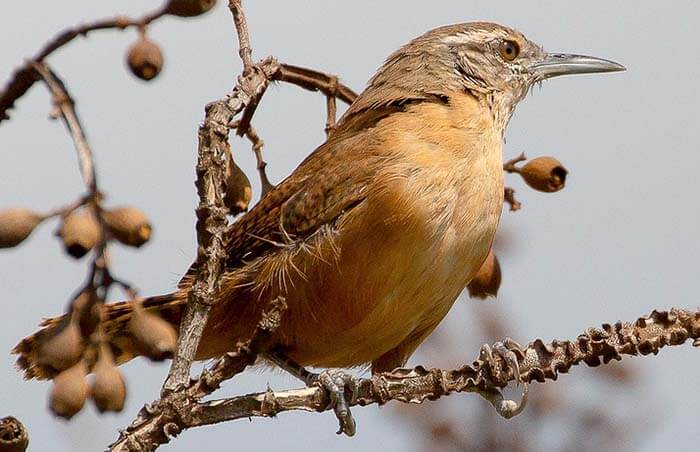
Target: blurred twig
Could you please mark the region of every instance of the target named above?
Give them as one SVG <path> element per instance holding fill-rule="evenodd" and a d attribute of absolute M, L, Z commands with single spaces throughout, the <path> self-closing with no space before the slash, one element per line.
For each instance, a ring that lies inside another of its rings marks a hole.
<path fill-rule="evenodd" d="M 124 16 L 119 16 L 112 18 L 104 19 L 66 29 L 45 44 L 43 48 L 32 58 L 28 60 L 14 72 L 11 78 L 5 85 L 4 89 L 0 91 L 0 122 L 9 119 L 8 110 L 14 106 L 14 102 L 25 94 L 32 85 L 42 77 L 36 70 L 35 64 L 43 62 L 46 57 L 79 36 L 84 36 L 93 31 L 109 29 L 123 29 L 133 26 L 142 27 L 163 16 L 166 12 L 165 6 L 153 12 L 145 15 L 141 18 L 131 18 Z"/>

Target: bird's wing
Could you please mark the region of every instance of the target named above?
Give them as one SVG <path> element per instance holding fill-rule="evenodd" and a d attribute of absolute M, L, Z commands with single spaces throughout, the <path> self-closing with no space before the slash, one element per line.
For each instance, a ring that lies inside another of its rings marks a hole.
<path fill-rule="evenodd" d="M 331 225 L 344 213 L 362 201 L 366 195 L 366 187 L 376 169 L 377 152 L 367 149 L 357 149 L 357 134 L 350 133 L 333 134 L 330 140 L 320 146 L 300 164 L 292 174 L 276 186 L 247 213 L 237 221 L 230 225 L 225 237 L 228 257 L 226 265 L 227 270 L 232 270 L 276 248 L 281 243 L 304 240 L 325 225 Z M 197 265 L 195 261 L 180 282 L 180 287 L 187 286 L 194 275 Z"/>
<path fill-rule="evenodd" d="M 371 153 L 353 149 L 346 139 L 328 141 L 320 146 L 287 178 L 267 194 L 252 210 L 231 226 L 227 233 L 228 268 L 236 268 L 244 261 L 252 260 L 275 247 L 275 243 L 304 240 L 323 226 L 334 223 L 340 216 L 364 199 L 367 185 L 372 175 Z M 352 161 L 346 154 L 353 153 Z"/>
<path fill-rule="evenodd" d="M 234 270 L 289 241 L 300 241 L 309 237 L 325 225 L 332 225 L 344 214 L 363 201 L 367 195 L 367 188 L 376 172 L 392 153 L 377 135 L 378 124 L 387 117 L 406 110 L 409 105 L 420 102 L 439 102 L 433 98 L 404 98 L 365 108 L 348 111 L 328 140 L 321 145 L 300 164 L 291 175 L 275 187 L 246 214 L 230 226 L 226 234 L 228 260 L 226 264 L 227 270 Z M 197 266 L 195 261 L 180 282 L 181 287 L 191 281 Z"/>

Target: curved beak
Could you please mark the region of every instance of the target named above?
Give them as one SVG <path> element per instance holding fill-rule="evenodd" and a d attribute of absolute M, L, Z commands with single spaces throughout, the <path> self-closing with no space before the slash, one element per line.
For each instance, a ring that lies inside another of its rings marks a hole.
<path fill-rule="evenodd" d="M 554 54 L 547 54 L 543 60 L 535 63 L 530 66 L 530 70 L 538 81 L 562 75 L 611 72 L 623 71 L 627 68 L 616 62 L 590 56 L 552 53 Z"/>

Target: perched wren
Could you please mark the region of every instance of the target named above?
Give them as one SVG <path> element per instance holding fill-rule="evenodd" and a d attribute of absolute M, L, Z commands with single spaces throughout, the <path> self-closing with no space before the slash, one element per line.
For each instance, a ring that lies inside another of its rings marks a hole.
<path fill-rule="evenodd" d="M 289 306 L 265 354 L 270 361 L 335 391 L 342 431 L 352 435 L 355 426 L 341 394 L 348 375 L 330 370 L 313 379 L 302 367 L 347 368 L 370 365 L 373 372 L 389 371 L 403 365 L 423 340 L 435 329 L 488 255 L 501 215 L 503 199 L 502 143 L 505 129 L 516 107 L 534 83 L 559 75 L 619 71 L 625 68 L 614 62 L 586 56 L 548 53 L 515 30 L 491 23 L 467 23 L 441 27 L 427 32 L 393 53 L 347 110 L 328 139 L 227 231 L 228 260 L 223 280 L 197 353 L 198 360 L 220 356 L 250 337 L 268 300 L 283 296 Z M 132 312 L 130 302 L 107 305 L 106 329 L 117 362 L 124 362 L 140 354 L 127 325 Z M 145 300 L 144 308 L 178 326 L 198 263 L 194 263 L 173 293 Z M 17 346 L 18 363 L 28 377 L 51 378 L 56 372 L 39 361 L 37 343 L 61 323 L 56 319 Z"/>

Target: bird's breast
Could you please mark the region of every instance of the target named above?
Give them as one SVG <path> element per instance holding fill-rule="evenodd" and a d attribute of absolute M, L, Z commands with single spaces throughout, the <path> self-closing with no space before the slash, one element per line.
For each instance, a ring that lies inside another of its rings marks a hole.
<path fill-rule="evenodd" d="M 503 184 L 500 136 L 488 128 L 480 134 L 461 128 L 445 126 L 441 136 L 424 121 L 421 127 L 400 129 L 394 128 L 390 138 L 397 151 L 379 171 L 367 191 L 367 198 L 341 221 L 332 239 L 338 252 L 331 265 L 311 266 L 315 271 L 295 294 L 303 296 L 315 321 L 301 330 L 289 331 L 295 359 L 303 363 L 326 367 L 345 367 L 370 362 L 398 345 L 414 332 L 433 328 L 446 314 L 460 293 L 479 268 L 489 251 L 498 223 L 502 206 Z"/>

